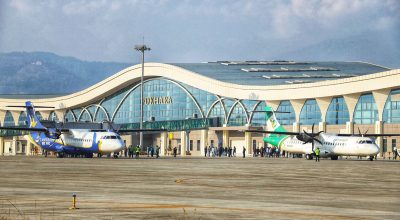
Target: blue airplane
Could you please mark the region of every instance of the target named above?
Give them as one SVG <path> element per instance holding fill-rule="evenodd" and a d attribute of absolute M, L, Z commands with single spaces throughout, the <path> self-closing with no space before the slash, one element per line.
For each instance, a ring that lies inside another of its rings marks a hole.
<path fill-rule="evenodd" d="M 7 106 L 10 107 L 26 107 L 28 128 L 16 127 L 0 127 L 1 130 L 8 130 L 27 131 L 30 133 L 24 136 L 28 139 L 27 140 L 36 146 L 41 148 L 46 151 L 52 151 L 57 153 L 57 157 L 62 157 L 67 154 L 74 155 L 84 155 L 87 157 L 92 157 L 94 152 L 102 155 L 112 153 L 117 153 L 125 148 L 125 143 L 117 132 L 112 129 L 98 129 L 94 130 L 86 129 L 76 129 L 52 128 L 43 126 L 35 114 L 35 108 L 31 101 L 27 101 L 25 106 Z M 124 133 L 146 131 L 159 131 L 157 130 L 139 130 L 123 130 Z M 53 108 L 51 107 L 37 106 L 37 108 Z"/>

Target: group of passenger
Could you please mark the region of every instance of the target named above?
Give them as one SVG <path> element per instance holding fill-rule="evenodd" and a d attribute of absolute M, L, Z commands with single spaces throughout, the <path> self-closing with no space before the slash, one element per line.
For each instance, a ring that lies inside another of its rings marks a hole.
<path fill-rule="evenodd" d="M 219 157 L 223 156 L 232 157 L 236 157 L 236 146 L 232 147 L 225 147 L 225 148 L 221 146 L 218 147 L 210 146 L 204 148 L 204 156 L 207 157 Z"/>
<path fill-rule="evenodd" d="M 204 148 L 204 157 L 219 157 L 223 156 L 230 157 L 236 157 L 237 155 L 237 150 L 236 146 L 231 147 L 231 146 L 227 147 L 223 147 L 221 146 L 217 147 L 211 146 L 209 146 Z M 253 157 L 280 157 L 281 155 L 279 148 L 273 147 L 263 147 L 259 148 L 257 147 L 253 147 Z M 245 158 L 247 149 L 243 146 L 242 149 L 242 154 L 243 158 Z"/>
<path fill-rule="evenodd" d="M 285 151 L 281 152 L 279 148 L 277 148 L 274 146 L 268 147 L 270 146 L 265 146 L 267 147 L 253 147 L 253 157 L 259 157 L 257 156 L 264 157 L 275 157 L 277 158 L 282 156 L 283 155 L 285 155 Z M 282 152 L 282 155 L 281 154 Z"/>
<path fill-rule="evenodd" d="M 137 146 L 135 147 L 131 145 L 125 149 L 125 153 L 124 151 L 125 157 L 133 158 L 135 154 L 135 158 L 138 159 L 140 155 L 141 149 L 139 145 L 135 145 Z M 159 158 L 159 155 L 160 149 L 157 144 L 154 148 L 154 146 L 148 146 L 147 149 L 147 157 L 154 157 L 155 154 L 156 158 Z"/>

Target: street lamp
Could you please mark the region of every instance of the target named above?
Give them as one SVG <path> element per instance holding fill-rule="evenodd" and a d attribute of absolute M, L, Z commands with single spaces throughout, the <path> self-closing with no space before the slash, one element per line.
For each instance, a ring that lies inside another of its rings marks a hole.
<path fill-rule="evenodd" d="M 142 54 L 142 61 L 141 65 L 142 69 L 141 78 L 141 93 L 140 109 L 141 107 L 140 114 L 140 130 L 144 129 L 143 128 L 143 90 L 144 87 L 143 86 L 144 68 L 144 53 L 145 51 L 149 51 L 152 49 L 148 47 L 147 46 L 143 44 L 141 45 L 135 45 L 135 47 L 134 49 L 141 52 Z M 139 145 L 140 143 L 140 148 L 143 148 L 143 133 L 144 132 L 140 131 L 140 140 Z"/>

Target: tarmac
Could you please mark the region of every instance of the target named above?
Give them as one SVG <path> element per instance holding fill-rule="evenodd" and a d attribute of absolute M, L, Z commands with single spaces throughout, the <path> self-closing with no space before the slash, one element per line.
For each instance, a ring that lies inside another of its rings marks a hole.
<path fill-rule="evenodd" d="M 384 160 L 371 161 L 363 160 L 349 160 L 343 159 L 335 161 L 323 159 L 319 163 L 299 158 L 212 158 L 190 157 L 182 158 L 164 157 L 157 159 L 144 156 L 140 159 L 84 158 L 60 158 L 36 156 L 10 156 L 0 158 L 0 219 L 179 219 L 400 219 L 400 161 Z M 72 192 L 77 194 L 77 209 L 72 209 Z"/>

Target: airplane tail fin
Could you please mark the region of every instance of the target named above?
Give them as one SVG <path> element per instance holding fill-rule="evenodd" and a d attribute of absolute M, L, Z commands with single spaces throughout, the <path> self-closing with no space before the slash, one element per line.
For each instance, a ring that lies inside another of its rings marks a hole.
<path fill-rule="evenodd" d="M 27 121 L 29 129 L 30 128 L 45 128 L 40 122 L 35 113 L 35 109 L 31 101 L 26 101 L 25 104 L 25 106 L 7 106 L 7 107 L 26 108 Z M 39 106 L 35 106 L 38 108 L 53 108 L 55 107 Z"/>
<path fill-rule="evenodd" d="M 40 121 L 37 117 L 35 113 L 35 109 L 33 105 L 30 101 L 28 101 L 24 104 L 26 104 L 26 110 L 28 125 L 29 128 L 45 128 L 40 122 Z"/>
<path fill-rule="evenodd" d="M 276 118 L 274 111 L 271 106 L 266 105 L 265 109 L 266 115 L 266 119 L 267 131 L 271 131 L 286 132 L 286 131 L 280 124 Z"/>
<path fill-rule="evenodd" d="M 287 132 L 280 124 L 276 118 L 274 110 L 269 106 L 267 104 L 264 111 L 266 112 L 266 119 L 267 131 L 286 132 Z M 280 147 L 281 144 L 284 139 L 288 137 L 287 135 L 283 135 L 271 134 L 268 136 L 264 137 L 264 141 L 268 143 L 274 145 L 272 146 Z"/>

